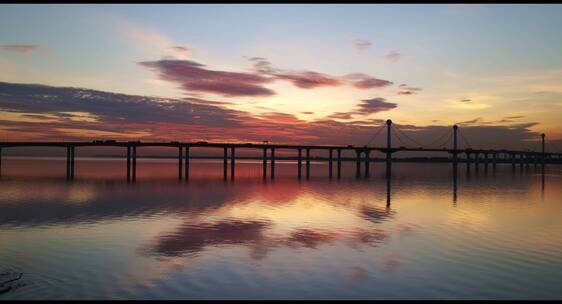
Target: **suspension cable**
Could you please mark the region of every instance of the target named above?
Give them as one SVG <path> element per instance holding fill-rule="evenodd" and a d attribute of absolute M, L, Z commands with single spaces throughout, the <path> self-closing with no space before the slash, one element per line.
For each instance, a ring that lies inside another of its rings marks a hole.
<path fill-rule="evenodd" d="M 460 132 L 458 132 L 461 137 L 461 138 L 464 142 L 467 147 L 467 148 L 471 148 L 471 146 L 467 139 L 466 138 L 463 133 L 465 132 L 461 132 L 460 128 L 457 130 Z"/>
<path fill-rule="evenodd" d="M 382 126 L 379 126 L 379 129 L 371 139 L 367 142 L 366 146 L 368 146 L 381 132 L 384 129 L 384 125 L 380 125 Z"/>
<path fill-rule="evenodd" d="M 445 137 L 449 136 L 452 131 L 450 129 L 448 130 L 442 135 L 438 138 L 429 144 L 428 143 L 428 147 L 432 147 L 435 143 L 441 142 Z"/>
<path fill-rule="evenodd" d="M 400 132 L 402 135 L 403 136 L 407 139 L 408 139 L 419 147 L 423 147 L 424 146 L 409 136 L 402 130 L 396 125 L 394 126 L 396 126 L 396 130 Z"/>
<path fill-rule="evenodd" d="M 407 146 L 407 144 L 398 133 L 398 132 L 395 131 L 393 127 L 391 130 L 391 134 L 393 130 L 394 131 L 393 135 L 394 135 L 397 140 L 398 138 L 398 140 L 401 144 L 405 146 L 406 144 Z"/>

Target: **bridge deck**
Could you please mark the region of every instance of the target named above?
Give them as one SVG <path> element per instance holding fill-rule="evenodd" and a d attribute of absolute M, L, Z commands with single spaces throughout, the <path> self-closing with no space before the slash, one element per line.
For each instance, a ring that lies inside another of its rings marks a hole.
<path fill-rule="evenodd" d="M 455 149 L 445 148 L 402 147 L 393 147 L 389 149 L 385 147 L 354 146 L 350 145 L 346 146 L 328 145 L 299 145 L 277 144 L 230 143 L 187 142 L 0 142 L 0 148 L 17 147 L 197 147 L 220 148 L 236 148 L 273 149 L 334 150 L 370 151 L 377 151 L 385 153 L 406 152 L 439 152 L 454 153 Z M 496 153 L 517 154 L 542 154 L 541 152 L 533 151 L 498 149 L 470 149 L 457 149 L 456 153 L 469 153 L 473 154 L 478 153 L 485 153 L 492 154 Z M 544 154 L 550 156 L 555 155 L 560 156 L 562 153 L 545 152 Z"/>

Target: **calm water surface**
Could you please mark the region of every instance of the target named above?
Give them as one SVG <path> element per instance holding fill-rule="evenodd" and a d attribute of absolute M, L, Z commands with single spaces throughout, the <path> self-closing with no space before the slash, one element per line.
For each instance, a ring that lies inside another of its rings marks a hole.
<path fill-rule="evenodd" d="M 222 162 L 193 161 L 190 182 L 177 182 L 177 163 L 173 160 L 139 160 L 136 184 L 125 182 L 125 160 L 77 158 L 75 182 L 65 182 L 65 159 L 29 159 L 4 157 L 0 182 L 0 272 L 16 271 L 25 273 L 16 289 L 1 295 L 0 299 L 386 299 L 483 299 L 562 298 L 562 167 L 548 164 L 544 171 L 533 166 L 513 169 L 508 165 L 468 172 L 461 165 L 455 188 L 450 164 L 394 164 L 391 183 L 385 182 L 383 165 L 372 163 L 370 179 L 355 180 L 353 163 L 344 164 L 342 180 L 327 178 L 327 164 L 312 164 L 311 180 L 297 180 L 295 163 L 277 161 L 276 180 L 261 180 L 261 162 L 237 161 L 236 181 L 222 181 Z"/>

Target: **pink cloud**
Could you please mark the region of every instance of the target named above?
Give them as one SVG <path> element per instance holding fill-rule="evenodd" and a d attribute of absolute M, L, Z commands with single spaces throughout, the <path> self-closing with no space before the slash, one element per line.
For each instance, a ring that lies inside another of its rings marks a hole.
<path fill-rule="evenodd" d="M 310 89 L 320 87 L 332 87 L 341 85 L 343 83 L 341 81 L 335 78 L 328 75 L 310 71 L 304 71 L 300 72 L 296 72 L 279 74 L 273 74 L 277 79 L 286 80 L 290 81 L 296 86 L 303 89 Z"/>
<path fill-rule="evenodd" d="M 160 60 L 158 61 L 150 61 L 140 62 L 139 65 L 158 72 L 162 79 L 180 84 L 183 89 L 189 92 L 201 92 L 218 94 L 229 97 L 246 96 L 270 96 L 276 93 L 262 85 L 272 81 L 273 79 L 256 74 L 239 72 L 218 71 L 208 69 L 203 65 L 190 60 Z"/>
<path fill-rule="evenodd" d="M 39 48 L 39 46 L 35 45 L 3 45 L 5 46 L 1 46 L 1 48 L 7 51 L 21 53 L 21 54 L 25 54 L 33 52 L 38 50 Z"/>

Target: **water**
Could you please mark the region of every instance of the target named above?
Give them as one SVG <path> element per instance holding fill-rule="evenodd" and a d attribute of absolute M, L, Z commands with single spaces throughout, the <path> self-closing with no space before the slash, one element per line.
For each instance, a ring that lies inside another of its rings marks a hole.
<path fill-rule="evenodd" d="M 236 181 L 222 181 L 222 162 L 193 161 L 189 183 L 177 181 L 177 163 L 173 160 L 139 160 L 136 184 L 125 182 L 125 161 L 113 159 L 77 159 L 75 181 L 65 182 L 65 159 L 3 158 L 0 186 L 0 272 L 20 272 L 24 274 L 15 289 L 0 295 L 0 299 L 531 299 L 562 299 L 562 237 L 562 167 L 548 164 L 543 175 L 539 166 L 512 170 L 511 165 L 499 165 L 496 171 L 472 168 L 469 175 L 461 164 L 455 191 L 450 164 L 394 164 L 391 183 L 387 185 L 382 164 L 371 164 L 371 179 L 355 180 L 353 163 L 344 164 L 342 180 L 327 178 L 327 164 L 313 163 L 311 180 L 297 180 L 295 163 L 277 162 L 275 181 L 261 179 L 261 162 L 237 161 Z"/>

